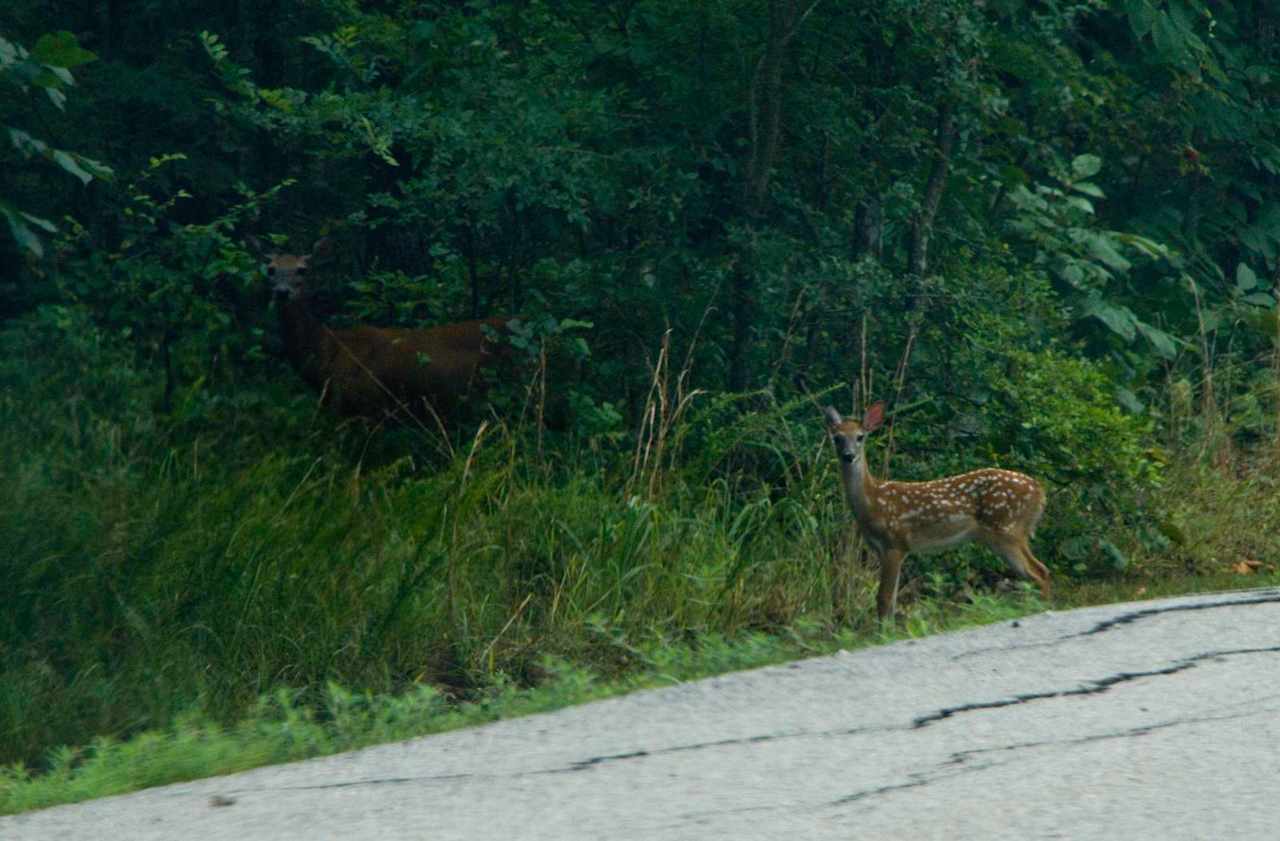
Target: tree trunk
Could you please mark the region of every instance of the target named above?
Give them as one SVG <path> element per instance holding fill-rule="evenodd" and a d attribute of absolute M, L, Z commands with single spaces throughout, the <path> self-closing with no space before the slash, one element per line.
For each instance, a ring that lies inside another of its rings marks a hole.
<path fill-rule="evenodd" d="M 126 0 L 108 0 L 107 7 L 106 44 L 106 54 L 114 58 L 119 58 L 122 47 Z"/>
<path fill-rule="evenodd" d="M 464 230 L 464 245 L 466 253 L 470 291 L 470 318 L 475 319 L 481 318 L 480 307 L 480 297 L 477 248 L 475 240 L 474 221 L 468 216 Z"/>
<path fill-rule="evenodd" d="M 911 244 L 909 256 L 908 273 L 922 278 L 928 269 L 928 250 L 936 216 L 945 187 L 956 131 L 953 107 L 949 104 L 944 106 L 939 116 L 938 139 L 938 153 L 927 183 L 924 197 L 920 208 L 912 222 Z"/>
<path fill-rule="evenodd" d="M 750 121 L 750 152 L 744 185 L 744 206 L 751 231 L 766 212 L 770 176 L 779 153 L 783 110 L 783 72 L 787 47 L 801 25 L 821 0 L 815 0 L 802 14 L 799 0 L 772 0 L 769 4 L 769 29 L 764 53 L 757 63 L 749 91 Z M 737 262 L 730 286 L 733 336 L 730 352 L 729 390 L 740 391 L 747 387 L 747 357 L 755 320 L 753 295 L 755 274 L 750 252 Z M 754 236 L 750 236 L 749 252 L 753 250 Z"/>
<path fill-rule="evenodd" d="M 856 254 L 872 256 L 877 262 L 881 260 L 883 248 L 883 207 L 879 196 L 869 196 L 860 201 L 855 209 L 856 243 Z"/>

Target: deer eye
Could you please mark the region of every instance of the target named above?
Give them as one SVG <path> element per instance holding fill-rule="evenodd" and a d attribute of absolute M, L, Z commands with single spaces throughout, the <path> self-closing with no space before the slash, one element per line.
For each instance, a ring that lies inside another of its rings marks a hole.
<path fill-rule="evenodd" d="M 857 442 L 862 442 L 865 437 L 865 433 L 859 433 L 856 434 L 855 438 Z"/>

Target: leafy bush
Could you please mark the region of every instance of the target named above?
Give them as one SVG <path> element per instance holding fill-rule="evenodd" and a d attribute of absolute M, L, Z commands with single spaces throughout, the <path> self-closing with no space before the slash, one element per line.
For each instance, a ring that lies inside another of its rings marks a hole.
<path fill-rule="evenodd" d="M 1057 568 L 1078 573 L 1123 569 L 1128 561 L 1112 540 L 1118 526 L 1152 531 L 1161 520 L 1161 512 L 1151 510 L 1152 494 L 1162 480 L 1164 456 L 1154 444 L 1152 419 L 1123 411 L 1115 397 L 1115 386 L 1096 364 L 1049 350 L 1036 353 L 1012 351 L 1004 372 L 992 372 L 990 388 L 1005 408 L 991 432 L 1017 462 L 1049 483 L 1051 512 L 1047 517 L 1043 535 L 1055 548 Z"/>

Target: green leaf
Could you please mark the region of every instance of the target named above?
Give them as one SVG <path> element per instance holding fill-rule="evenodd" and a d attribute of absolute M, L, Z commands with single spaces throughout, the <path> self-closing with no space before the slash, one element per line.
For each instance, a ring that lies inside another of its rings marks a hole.
<path fill-rule="evenodd" d="M 1258 226 L 1254 225 L 1240 231 L 1238 235 L 1241 242 L 1253 251 L 1269 260 L 1275 256 L 1275 245 L 1274 240 L 1269 234 Z"/>
<path fill-rule="evenodd" d="M 1068 196 L 1065 201 L 1069 206 L 1074 207 L 1088 214 L 1094 214 L 1094 209 L 1092 204 L 1089 200 L 1079 196 Z"/>
<path fill-rule="evenodd" d="M 1024 170 L 1011 164 L 1007 164 L 1000 167 L 999 174 L 1000 179 L 1006 184 L 1011 185 L 1023 185 L 1030 182 L 1030 178 Z"/>
<path fill-rule="evenodd" d="M 1137 320 L 1133 313 L 1126 307 L 1109 303 L 1096 296 L 1090 298 L 1086 303 L 1083 313 L 1083 317 L 1093 317 L 1099 319 L 1114 333 L 1131 342 L 1136 337 Z"/>
<path fill-rule="evenodd" d="M 63 110 L 67 98 L 65 93 L 60 89 L 52 87 L 47 87 L 44 89 L 47 97 L 56 108 Z"/>
<path fill-rule="evenodd" d="M 0 202 L 0 214 L 6 218 L 12 235 L 19 246 L 38 258 L 43 257 L 43 246 L 38 236 L 26 223 L 26 214 L 22 214 L 5 203 Z M 37 221 L 43 225 L 51 224 L 41 219 Z"/>
<path fill-rule="evenodd" d="M 1150 32 L 1156 15 L 1156 9 L 1146 0 L 1129 0 L 1126 4 L 1126 10 L 1132 30 L 1136 39 L 1140 40 Z"/>
<path fill-rule="evenodd" d="M 1169 256 L 1167 247 L 1156 241 L 1136 234 L 1113 232 L 1113 236 L 1120 242 L 1140 251 L 1148 257 L 1161 258 Z"/>
<path fill-rule="evenodd" d="M 1084 231 L 1077 237 L 1087 248 L 1091 256 L 1113 270 L 1120 271 L 1126 271 L 1131 267 L 1131 263 L 1121 255 L 1107 235 L 1092 231 Z"/>
<path fill-rule="evenodd" d="M 1091 539 L 1087 537 L 1082 537 L 1078 536 L 1065 540 L 1059 544 L 1059 553 L 1068 559 L 1076 561 L 1082 560 L 1087 556 L 1090 546 Z"/>
<path fill-rule="evenodd" d="M 1149 341 L 1160 356 L 1166 359 L 1174 359 L 1177 354 L 1176 338 L 1171 335 L 1147 323 L 1135 319 L 1135 325 L 1145 338 Z"/>
<path fill-rule="evenodd" d="M 72 68 L 96 60 L 97 56 L 93 53 L 80 47 L 76 38 L 72 33 L 65 31 L 43 34 L 36 42 L 31 52 L 32 57 L 38 62 L 57 68 Z"/>
<path fill-rule="evenodd" d="M 1063 266 L 1059 273 L 1063 279 L 1076 288 L 1083 288 L 1086 279 L 1084 271 L 1078 261 L 1072 261 Z"/>
<path fill-rule="evenodd" d="M 20 215 L 28 222 L 37 226 L 49 233 L 57 233 L 57 228 L 52 222 L 24 211 L 20 211 Z"/>
<path fill-rule="evenodd" d="M 1183 33 L 1167 13 L 1159 13 L 1153 22 L 1152 33 L 1153 42 L 1162 57 L 1171 63 L 1179 65 L 1184 65 L 1189 57 L 1185 38 Z"/>
<path fill-rule="evenodd" d="M 1102 167 L 1102 160 L 1099 156 L 1090 154 L 1084 154 L 1073 159 L 1072 164 L 1072 172 L 1075 179 L 1083 179 L 1088 178 L 1098 173 Z"/>
<path fill-rule="evenodd" d="M 1090 182 L 1076 182 L 1071 185 L 1071 189 L 1089 196 L 1096 198 L 1105 198 L 1105 194 L 1102 189 Z"/>
<path fill-rule="evenodd" d="M 0 67 L 2 67 L 16 63 L 24 53 L 21 47 L 1 37 L 0 38 Z"/>
<path fill-rule="evenodd" d="M 1117 401 L 1127 410 L 1133 413 L 1138 414 L 1145 411 L 1145 406 L 1132 391 L 1126 388 L 1120 387 L 1116 389 Z"/>
<path fill-rule="evenodd" d="M 1257 287 L 1257 275 L 1243 262 L 1238 264 L 1236 272 L 1236 291 L 1240 293 L 1247 292 Z"/>
<path fill-rule="evenodd" d="M 1115 571 L 1122 571 L 1128 566 L 1129 561 L 1126 555 L 1113 543 L 1105 539 L 1099 539 L 1098 544 L 1103 551 L 1111 560 Z"/>
<path fill-rule="evenodd" d="M 33 155 L 45 156 L 48 146 L 44 142 L 36 139 L 26 132 L 18 129 L 10 128 L 9 133 L 12 144 L 18 151 L 29 157 Z"/>
<path fill-rule="evenodd" d="M 1266 292 L 1256 292 L 1243 296 L 1242 301 L 1248 304 L 1268 308 L 1276 306 L 1276 300 L 1274 296 Z"/>
<path fill-rule="evenodd" d="M 52 160 L 67 172 L 80 179 L 84 185 L 93 179 L 92 175 L 81 167 L 73 155 L 62 150 L 54 150 L 52 154 Z"/>
<path fill-rule="evenodd" d="M 114 178 L 114 170 L 110 167 L 95 160 L 76 153 L 72 153 L 81 167 L 95 177 L 104 181 L 108 181 Z"/>
<path fill-rule="evenodd" d="M 1188 541 L 1185 533 L 1179 525 L 1170 520 L 1161 519 L 1156 521 L 1156 526 L 1159 531 L 1163 535 L 1176 545 L 1183 545 Z"/>

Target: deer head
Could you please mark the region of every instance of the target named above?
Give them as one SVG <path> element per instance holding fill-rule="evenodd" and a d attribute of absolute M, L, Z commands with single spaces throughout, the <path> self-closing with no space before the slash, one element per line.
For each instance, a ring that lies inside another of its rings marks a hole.
<path fill-rule="evenodd" d="M 328 237 L 318 239 L 310 253 L 301 255 L 267 251 L 257 238 L 251 236 L 246 239 L 251 247 L 266 261 L 265 272 L 271 285 L 271 290 L 274 295 L 296 301 L 306 298 L 305 278 L 313 261 L 324 260 L 332 255 L 332 244 Z"/>
<path fill-rule="evenodd" d="M 829 406 L 823 409 L 831 437 L 839 458 L 847 464 L 863 461 L 864 457 L 866 437 L 882 425 L 884 416 L 884 402 L 877 402 L 867 409 L 861 422 L 852 419 L 844 420 L 838 411 Z"/>

